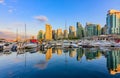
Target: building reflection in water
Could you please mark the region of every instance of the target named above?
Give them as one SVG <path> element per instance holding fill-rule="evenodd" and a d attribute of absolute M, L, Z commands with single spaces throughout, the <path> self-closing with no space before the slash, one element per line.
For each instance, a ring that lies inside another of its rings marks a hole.
<path fill-rule="evenodd" d="M 120 49 L 116 50 L 117 49 L 111 49 L 110 51 L 106 51 L 97 49 L 82 49 L 84 48 L 73 49 L 63 48 L 65 49 L 57 48 L 52 48 L 48 49 L 44 51 L 38 51 L 41 53 L 44 55 L 45 55 L 45 57 L 44 61 L 41 61 L 34 66 L 40 69 L 45 69 L 47 66 L 47 61 L 49 61 L 52 57 L 53 54 L 62 55 L 66 54 L 65 55 L 65 60 L 66 64 L 70 59 L 67 59 L 67 56 L 74 58 L 76 58 L 77 61 L 82 61 L 82 59 L 83 55 L 86 59 L 87 60 L 100 59 L 101 56 L 104 56 L 106 58 L 107 68 L 110 74 L 114 75 L 118 73 L 120 73 Z M 24 54 L 27 52 L 23 50 L 18 50 L 16 54 L 19 55 Z M 1 51 L 0 56 L 6 55 L 10 55 L 13 53 L 11 52 L 2 52 Z M 19 61 L 17 58 L 15 61 Z"/>
<path fill-rule="evenodd" d="M 76 55 L 76 49 L 70 49 L 69 52 L 69 56 L 71 57 L 75 57 Z"/>
<path fill-rule="evenodd" d="M 52 57 L 52 48 L 51 48 L 47 50 L 46 55 L 46 61 L 49 61 Z"/>
<path fill-rule="evenodd" d="M 68 53 L 69 51 L 69 49 L 65 48 L 63 50 L 64 53 Z"/>
<path fill-rule="evenodd" d="M 77 48 L 77 61 L 80 61 L 84 54 L 84 49 L 83 48 L 79 48 L 78 50 Z"/>
<path fill-rule="evenodd" d="M 99 50 L 95 50 L 87 49 L 85 51 L 85 55 L 87 60 L 91 60 L 100 58 L 102 54 L 101 53 Z"/>
<path fill-rule="evenodd" d="M 62 55 L 62 49 L 58 48 L 60 49 L 57 49 L 57 53 L 58 55 Z"/>
<path fill-rule="evenodd" d="M 107 54 L 107 67 L 109 71 L 110 74 L 114 75 L 118 73 L 120 73 L 120 50 L 116 50 L 112 51 L 108 51 Z"/>

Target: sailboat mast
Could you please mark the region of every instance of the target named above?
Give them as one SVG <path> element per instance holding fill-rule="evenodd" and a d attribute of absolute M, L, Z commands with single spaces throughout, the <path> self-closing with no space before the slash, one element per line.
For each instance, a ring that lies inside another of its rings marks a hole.
<path fill-rule="evenodd" d="M 18 42 L 18 27 L 16 30 L 16 42 Z"/>
<path fill-rule="evenodd" d="M 26 35 L 26 23 L 25 25 L 25 42 L 27 38 Z"/>

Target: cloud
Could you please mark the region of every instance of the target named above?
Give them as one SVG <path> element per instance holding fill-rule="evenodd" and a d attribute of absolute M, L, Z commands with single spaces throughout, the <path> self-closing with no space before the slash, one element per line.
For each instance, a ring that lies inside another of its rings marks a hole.
<path fill-rule="evenodd" d="M 49 19 L 45 16 L 36 16 L 33 18 L 41 22 L 47 22 L 48 20 Z"/>
<path fill-rule="evenodd" d="M 15 33 L 12 32 L 8 30 L 0 30 L 0 38 L 10 39 L 14 39 L 16 37 Z"/>
<path fill-rule="evenodd" d="M 11 2 L 15 2 L 16 4 L 17 0 L 11 0 Z"/>
<path fill-rule="evenodd" d="M 17 10 L 12 8 L 7 11 L 10 13 L 12 13 Z"/>
<path fill-rule="evenodd" d="M 25 23 L 23 22 L 18 22 L 20 21 L 11 23 L 11 26 L 18 27 L 26 26 L 25 25 Z"/>
<path fill-rule="evenodd" d="M 42 70 L 46 69 L 48 64 L 47 63 L 46 61 L 41 60 L 39 63 L 35 64 L 35 66 L 34 67 L 40 70 Z"/>
<path fill-rule="evenodd" d="M 11 9 L 9 9 L 8 12 L 11 13 L 14 11 Z"/>
<path fill-rule="evenodd" d="M 0 28 L 0 38 L 3 38 L 9 40 L 9 39 L 13 40 L 16 39 L 16 32 L 11 31 L 9 27 L 8 29 L 3 29 L 1 30 Z M 23 32 L 19 32 L 19 29 L 18 32 L 18 37 L 21 37 L 19 38 L 23 40 L 25 36 L 25 33 Z M 27 32 L 27 37 L 28 39 L 31 38 L 32 35 L 28 33 Z"/>
<path fill-rule="evenodd" d="M 0 0 L 0 3 L 3 4 L 4 2 L 4 0 Z"/>

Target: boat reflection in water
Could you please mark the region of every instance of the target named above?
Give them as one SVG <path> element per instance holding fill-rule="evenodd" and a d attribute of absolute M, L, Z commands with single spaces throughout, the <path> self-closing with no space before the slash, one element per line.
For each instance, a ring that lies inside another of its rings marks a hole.
<path fill-rule="evenodd" d="M 42 78 L 120 78 L 120 49 L 117 49 L 115 48 L 103 50 L 99 48 L 93 48 L 89 49 L 81 48 L 74 48 L 76 49 L 70 48 L 52 48 L 42 51 L 37 48 L 33 48 L 35 49 L 24 50 L 20 50 L 12 52 L 0 52 L 0 78 L 33 78 L 37 77 Z"/>

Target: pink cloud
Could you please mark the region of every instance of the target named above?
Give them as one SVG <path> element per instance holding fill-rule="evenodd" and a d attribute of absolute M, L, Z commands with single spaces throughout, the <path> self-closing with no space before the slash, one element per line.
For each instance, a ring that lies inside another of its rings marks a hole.
<path fill-rule="evenodd" d="M 0 30 L 0 38 L 11 39 L 16 39 L 16 33 L 9 30 Z M 18 36 L 22 38 L 20 39 L 24 39 L 24 35 L 25 37 L 24 33 L 18 33 Z M 31 35 L 29 34 L 27 34 L 27 38 L 30 38 Z"/>
<path fill-rule="evenodd" d="M 45 16 L 35 16 L 34 18 L 39 21 L 42 22 L 47 22 L 48 20 L 49 19 Z"/>
<path fill-rule="evenodd" d="M 11 39 L 15 39 L 16 37 L 15 33 L 14 33 L 10 31 L 4 30 L 6 31 L 3 30 L 2 32 L 0 29 L 0 38 Z"/>

